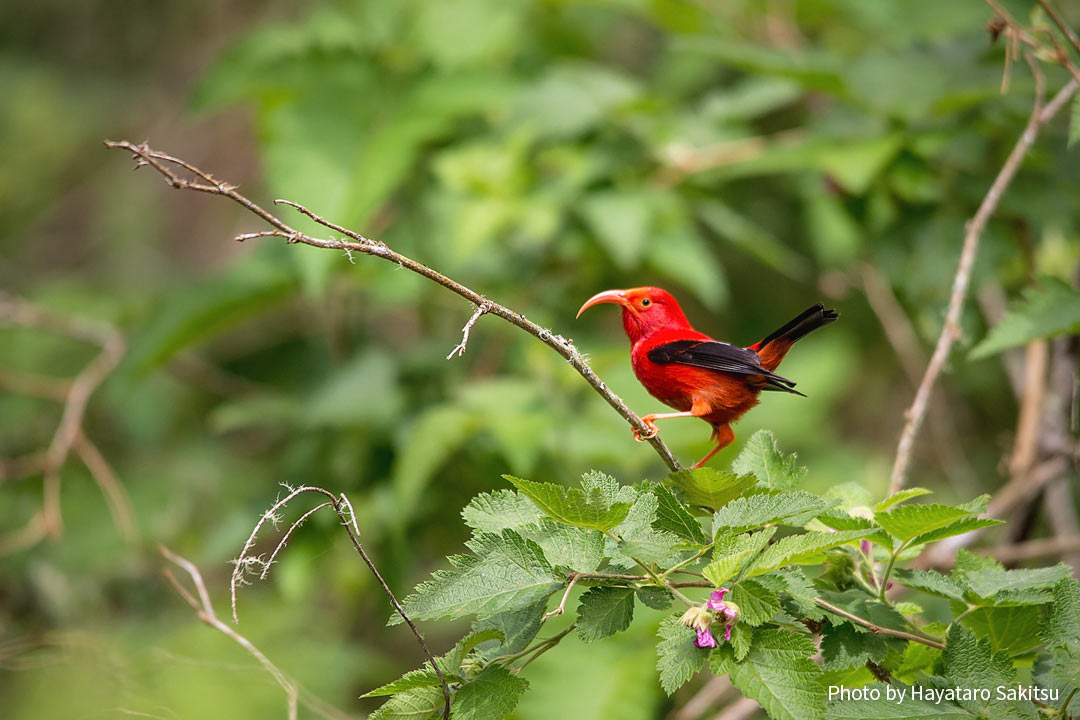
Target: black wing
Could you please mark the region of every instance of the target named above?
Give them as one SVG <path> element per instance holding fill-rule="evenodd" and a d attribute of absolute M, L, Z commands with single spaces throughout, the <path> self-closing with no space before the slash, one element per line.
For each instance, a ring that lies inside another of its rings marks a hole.
<path fill-rule="evenodd" d="M 716 341 L 680 340 L 657 346 L 647 354 L 648 359 L 659 364 L 676 363 L 740 375 L 764 377 L 766 390 L 784 391 L 803 396 L 801 392 L 793 389 L 796 383 L 773 373 L 761 366 L 759 357 L 755 351 Z"/>

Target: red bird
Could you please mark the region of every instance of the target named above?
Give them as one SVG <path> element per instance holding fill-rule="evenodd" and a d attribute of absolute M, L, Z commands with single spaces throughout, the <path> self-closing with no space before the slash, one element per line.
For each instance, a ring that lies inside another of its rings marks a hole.
<path fill-rule="evenodd" d="M 650 394 L 680 412 L 645 415 L 641 419 L 652 433 L 643 438 L 634 430 L 635 439 L 640 441 L 654 437 L 658 432 L 655 420 L 681 417 L 699 417 L 711 425 L 716 446 L 693 467 L 700 467 L 735 439 L 731 424 L 756 405 L 761 390 L 775 390 L 804 395 L 794 388 L 796 383 L 773 373 L 794 342 L 811 332 L 836 320 L 839 313 L 820 304 L 814 305 L 762 340 L 745 348 L 714 340 L 691 326 L 675 298 L 665 290 L 654 287 L 641 287 L 625 290 L 608 290 L 595 295 L 583 304 L 577 316 L 594 305 L 610 303 L 621 305 L 623 326 L 632 345 L 631 360 L 635 375 Z"/>

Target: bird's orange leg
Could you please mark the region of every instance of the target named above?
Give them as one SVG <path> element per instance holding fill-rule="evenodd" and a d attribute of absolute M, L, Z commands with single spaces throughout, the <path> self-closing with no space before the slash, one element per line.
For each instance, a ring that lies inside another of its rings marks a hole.
<path fill-rule="evenodd" d="M 635 427 L 633 430 L 634 437 L 636 441 L 641 442 L 654 438 L 659 433 L 659 429 L 655 426 L 655 420 L 664 419 L 688 417 L 695 417 L 695 413 L 692 411 L 655 414 L 650 414 L 642 416 L 641 420 L 650 429 L 650 434 L 643 437 Z"/>
<path fill-rule="evenodd" d="M 733 442 L 734 438 L 734 433 L 730 426 L 725 424 L 716 427 L 714 435 L 717 444 L 710 452 L 699 461 L 692 466 L 692 468 L 700 468 L 721 450 Z"/>

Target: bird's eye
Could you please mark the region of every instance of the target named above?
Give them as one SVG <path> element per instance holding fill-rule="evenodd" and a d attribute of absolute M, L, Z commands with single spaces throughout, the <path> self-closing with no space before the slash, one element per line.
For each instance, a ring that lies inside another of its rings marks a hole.
<path fill-rule="evenodd" d="M 641 301 L 641 305 L 642 307 L 646 307 L 650 306 L 652 303 L 651 299 L 646 298 Z"/>

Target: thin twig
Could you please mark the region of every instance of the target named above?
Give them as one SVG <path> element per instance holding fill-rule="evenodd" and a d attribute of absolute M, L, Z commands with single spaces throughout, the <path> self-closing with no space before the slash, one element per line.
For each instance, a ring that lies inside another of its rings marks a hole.
<path fill-rule="evenodd" d="M 159 551 L 165 558 L 185 571 L 190 577 L 196 589 L 197 598 L 176 579 L 172 572 L 167 569 L 164 572 L 166 579 L 194 610 L 201 621 L 226 635 L 242 647 L 264 667 L 286 694 L 289 720 L 296 720 L 298 715 L 297 709 L 299 692 L 296 684 L 245 637 L 228 625 L 217 618 L 200 572 L 194 564 L 163 546 L 159 546 Z"/>
<path fill-rule="evenodd" d="M 489 310 L 489 304 L 485 302 L 480 304 L 462 329 L 462 341 L 450 351 L 446 358 L 448 360 L 452 359 L 456 354 L 459 357 L 463 356 L 467 346 L 471 330 L 473 326 L 479 319 L 484 314 Z"/>
<path fill-rule="evenodd" d="M 81 428 L 75 440 L 74 451 L 86 466 L 103 495 L 115 525 L 119 528 L 129 543 L 136 543 L 139 537 L 130 500 L 123 486 L 107 461 L 95 444 L 87 438 Z"/>
<path fill-rule="evenodd" d="M 237 608 L 237 587 L 242 584 L 245 570 L 250 566 L 261 566 L 260 579 L 265 579 L 270 568 L 279 552 L 283 549 L 292 533 L 309 517 L 320 509 L 329 506 L 335 511 L 354 547 L 377 581 L 396 612 L 408 626 L 440 681 L 445 701 L 443 716 L 445 720 L 449 719 L 451 700 L 449 686 L 426 642 L 360 543 L 355 511 L 347 496 L 343 493 L 335 495 L 324 488 L 316 486 L 302 486 L 295 488 L 287 488 L 291 491 L 283 498 L 277 500 L 271 508 L 262 514 L 245 543 L 240 555 L 234 562 L 234 568 L 230 582 L 230 598 L 234 623 L 238 623 Z M 268 520 L 277 525 L 279 512 L 294 498 L 306 492 L 313 492 L 325 496 L 329 500 L 306 512 L 291 525 L 271 555 L 269 560 L 264 561 L 249 554 L 255 544 L 258 534 Z"/>
<path fill-rule="evenodd" d="M 558 606 L 554 609 L 546 613 L 541 619 L 541 623 L 545 622 L 551 617 L 564 614 L 565 610 L 565 605 L 572 590 L 579 578 L 578 573 L 570 573 L 567 587 Z"/>
<path fill-rule="evenodd" d="M 1066 23 L 1058 12 L 1048 0 L 1037 0 L 1038 4 L 1044 9 L 1064 35 L 1078 55 L 1080 55 L 1080 39 L 1070 26 Z"/>
<path fill-rule="evenodd" d="M 815 598 L 816 604 L 829 611 L 869 629 L 876 634 L 882 634 L 905 639 L 935 648 L 945 650 L 945 645 L 936 641 L 913 634 L 880 626 L 833 605 L 820 598 Z"/>
<path fill-rule="evenodd" d="M 137 166 L 152 166 L 172 187 L 223 196 L 238 203 L 273 227 L 277 232 L 268 231 L 258 237 L 269 235 L 286 238 L 290 243 L 300 243 L 322 248 L 354 252 L 381 257 L 424 277 L 463 297 L 478 307 L 487 304 L 489 313 L 497 316 L 540 340 L 564 358 L 615 411 L 644 437 L 651 432 L 641 420 L 597 375 L 571 341 L 528 320 L 522 315 L 502 305 L 492 302 L 473 290 L 425 265 L 392 250 L 382 243 L 374 241 L 323 218 L 301 205 L 287 200 L 277 200 L 276 203 L 290 206 L 320 224 L 351 239 L 345 240 L 315 238 L 296 229 L 236 191 L 234 186 L 217 181 L 210 174 L 183 160 L 151 149 L 145 144 L 136 144 L 126 141 L 104 141 L 107 148 L 129 151 L 136 158 Z M 657 436 L 648 441 L 670 469 L 679 470 L 681 466 L 664 442 Z M 183 179 L 172 170 L 171 165 L 180 166 L 196 176 L 198 180 Z"/>
<path fill-rule="evenodd" d="M 890 495 L 902 489 L 905 483 L 915 441 L 925 417 L 931 392 L 947 360 L 953 345 L 960 333 L 960 318 L 982 232 L 1043 126 L 1056 115 L 1080 87 L 1080 83 L 1075 79 L 1066 84 L 1044 108 L 1042 101 L 1043 93 L 1041 74 L 1036 73 L 1036 95 L 1033 109 L 1025 129 L 999 172 L 975 214 L 967 225 L 959 262 L 953 283 L 943 328 L 912 404 L 906 414 L 906 422 L 901 433 L 890 481 Z"/>
<path fill-rule="evenodd" d="M 70 381 L 48 381 L 40 377 L 7 373 L 7 380 L 29 382 L 25 389 L 32 394 L 52 397 L 63 403 L 61 418 L 47 448 L 42 455 L 39 469 L 43 476 L 43 495 L 41 519 L 47 535 L 55 539 L 63 533 L 60 501 L 61 485 L 61 471 L 82 432 L 82 425 L 90 398 L 118 364 L 125 350 L 124 338 L 116 329 L 104 323 L 60 315 L 11 294 L 0 292 L 0 323 L 36 328 L 64 335 L 74 340 L 99 346 L 102 351 Z M 67 386 L 62 397 L 55 396 L 61 382 Z M 106 480 L 102 488 L 111 507 L 113 502 L 108 493 Z M 19 544 L 0 541 L 0 547 L 11 547 Z M 26 528 L 36 528 L 34 520 Z M 22 540 L 32 535 L 21 535 Z M 126 533 L 129 528 L 120 528 Z"/>

